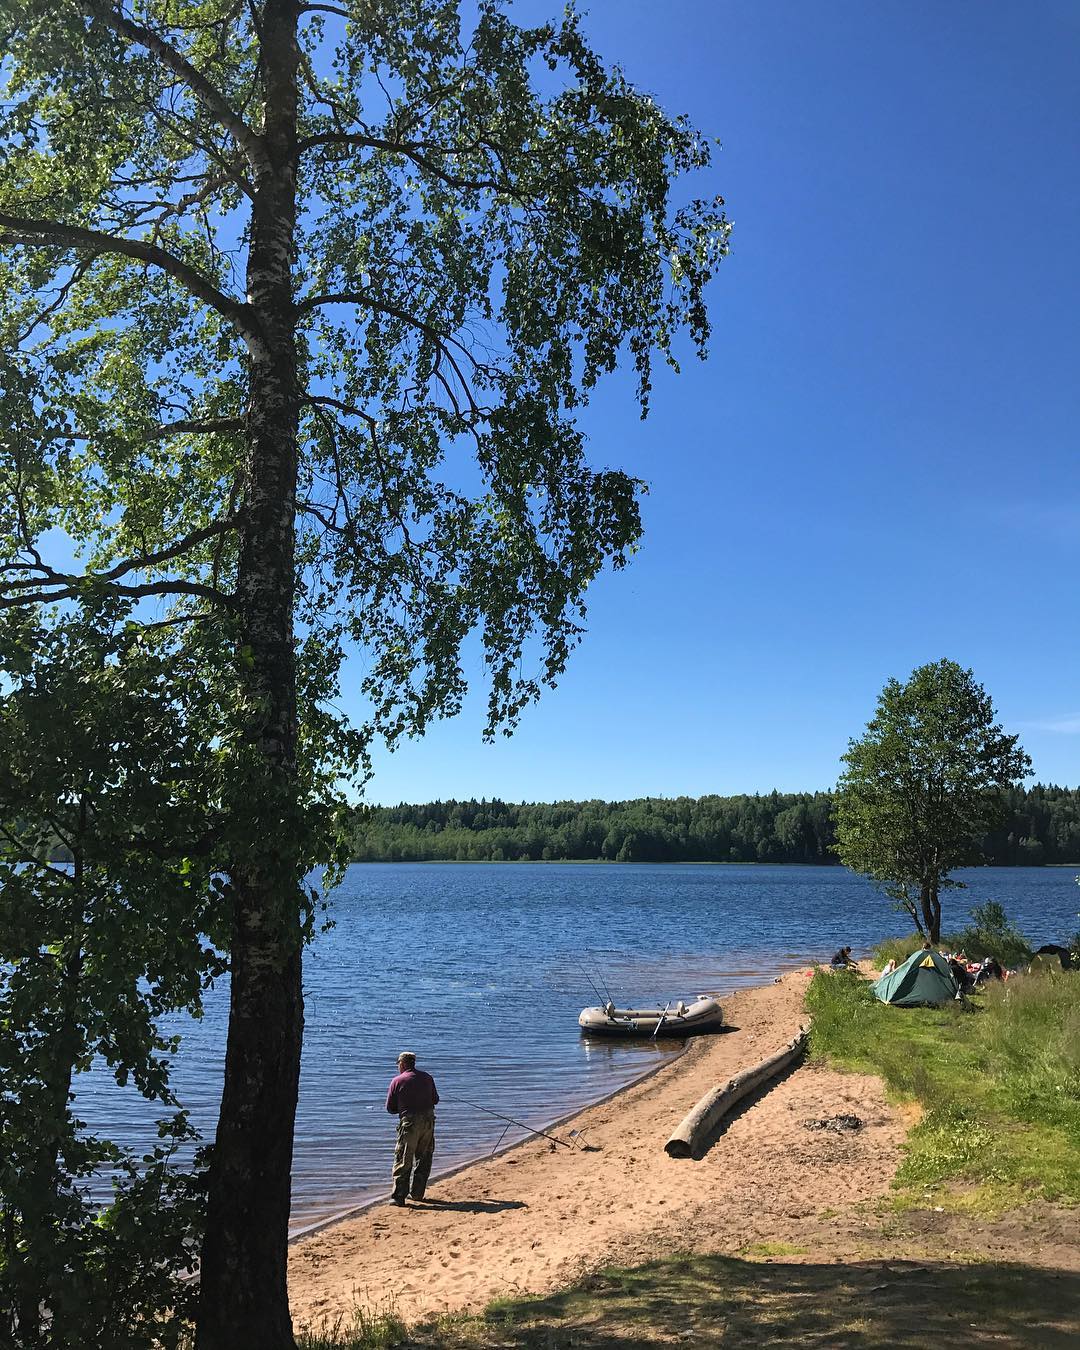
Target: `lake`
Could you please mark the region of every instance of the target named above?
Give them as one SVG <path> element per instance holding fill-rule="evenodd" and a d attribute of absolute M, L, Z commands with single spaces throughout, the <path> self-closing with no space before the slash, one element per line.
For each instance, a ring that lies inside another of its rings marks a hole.
<path fill-rule="evenodd" d="M 510 863 L 506 864 L 367 864 L 352 866 L 330 902 L 335 927 L 316 938 L 305 962 L 306 1034 L 293 1177 L 294 1229 L 388 1191 L 395 1122 L 383 1109 L 398 1050 L 413 1049 L 440 1087 L 436 1172 L 523 1136 L 463 1102 L 470 1100 L 538 1127 L 614 1090 L 676 1053 L 678 1044 L 599 1043 L 582 1039 L 575 1018 L 582 1007 L 600 1002 L 606 988 L 620 1006 L 655 1004 L 759 984 L 850 944 L 858 956 L 883 936 L 905 932 L 906 922 L 865 880 L 842 869 L 789 866 Z M 1034 944 L 1062 940 L 1076 929 L 1080 895 L 1071 869 L 980 869 L 956 873 L 969 889 L 944 896 L 946 927 L 958 927 L 971 904 L 997 899 Z M 174 1066 L 174 1087 L 208 1138 L 212 1138 L 219 1096 L 227 1011 L 226 984 L 210 992 L 203 1021 L 182 1023 L 185 1044 Z M 78 1114 L 97 1130 L 121 1143 L 140 1145 L 154 1136 L 147 1104 L 96 1069 L 78 1083 Z"/>

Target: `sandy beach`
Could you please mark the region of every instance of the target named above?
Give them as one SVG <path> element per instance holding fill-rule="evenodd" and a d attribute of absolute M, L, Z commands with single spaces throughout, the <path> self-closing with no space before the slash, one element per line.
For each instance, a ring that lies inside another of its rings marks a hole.
<path fill-rule="evenodd" d="M 391 1300 L 406 1319 L 483 1305 L 495 1297 L 546 1292 L 605 1264 L 637 1262 L 679 1250 L 748 1251 L 761 1244 L 813 1242 L 819 1252 L 843 1233 L 848 1243 L 863 1222 L 855 1206 L 888 1190 L 906 1124 L 886 1101 L 881 1081 L 805 1065 L 739 1109 L 702 1160 L 672 1160 L 662 1148 L 673 1127 L 706 1091 L 785 1045 L 805 1020 L 803 1005 L 807 972 L 792 972 L 774 984 L 734 994 L 723 1001 L 730 1031 L 693 1041 L 683 1056 L 604 1103 L 583 1110 L 556 1132 L 581 1131 L 589 1148 L 572 1152 L 532 1139 L 430 1186 L 427 1202 L 401 1210 L 384 1203 L 296 1242 L 290 1254 L 290 1291 L 296 1324 L 317 1324 L 348 1312 L 357 1303 L 372 1306 Z M 858 1114 L 864 1127 L 853 1134 L 806 1130 L 804 1121 L 840 1113 Z M 387 1130 L 387 1170 L 393 1145 Z"/>

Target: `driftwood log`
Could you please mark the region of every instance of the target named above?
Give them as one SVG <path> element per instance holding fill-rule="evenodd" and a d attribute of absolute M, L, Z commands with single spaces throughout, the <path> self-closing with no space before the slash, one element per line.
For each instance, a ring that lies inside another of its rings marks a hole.
<path fill-rule="evenodd" d="M 807 1031 L 804 1027 L 787 1046 L 758 1064 L 740 1073 L 723 1085 L 708 1091 L 684 1118 L 665 1144 L 665 1150 L 671 1157 L 680 1158 L 693 1157 L 699 1154 L 723 1117 L 743 1098 L 796 1062 L 805 1050 Z"/>

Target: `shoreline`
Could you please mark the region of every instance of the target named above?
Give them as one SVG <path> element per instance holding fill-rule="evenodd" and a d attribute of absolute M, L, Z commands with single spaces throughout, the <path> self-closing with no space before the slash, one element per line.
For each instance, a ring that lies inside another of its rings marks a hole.
<path fill-rule="evenodd" d="M 524 1138 L 501 1145 L 491 1152 L 477 1153 L 430 1174 L 428 1187 L 448 1180 L 489 1159 L 497 1158 L 517 1148 L 530 1143 L 542 1131 L 552 1131 L 590 1110 L 611 1102 L 625 1092 L 677 1063 L 690 1050 L 690 1037 L 687 1043 L 660 1063 L 649 1068 L 598 1098 L 589 1100 L 550 1120 L 543 1121 Z M 387 1202 L 386 1186 L 380 1193 L 327 1217 L 314 1220 L 289 1234 L 288 1242 L 290 1246 L 301 1240 L 359 1216 Z"/>
<path fill-rule="evenodd" d="M 431 1184 L 458 1174 L 465 1169 L 529 1142 L 538 1130 L 546 1130 L 568 1123 L 583 1112 L 607 1102 L 680 1060 L 700 1037 L 687 1037 L 681 1045 L 671 1037 L 663 1044 L 678 1047 L 667 1051 L 660 1061 L 620 1079 L 615 1087 L 597 1084 L 602 1089 L 599 1096 L 587 1094 L 574 1101 L 560 1103 L 551 1116 L 543 1115 L 543 1106 L 533 1118 L 527 1106 L 506 1107 L 519 1115 L 523 1127 L 531 1131 L 492 1150 L 488 1148 L 451 1151 L 447 1165 L 431 1174 Z M 767 988 L 789 974 L 812 967 L 816 958 L 787 953 L 755 968 L 734 967 L 728 970 L 707 990 L 702 980 L 700 991 L 721 1000 L 726 1008 L 728 1000 L 751 989 Z M 288 1240 L 290 1245 L 305 1237 L 363 1213 L 385 1202 L 389 1187 L 389 1170 L 387 1166 L 385 1182 L 354 1192 L 337 1205 L 329 1204 L 322 1211 L 308 1212 L 298 1226 L 290 1229 Z M 526 1118 L 539 1122 L 526 1127 Z M 752 984 L 741 983 L 748 977 L 754 980 Z M 738 982 L 724 988 L 727 981 Z"/>
<path fill-rule="evenodd" d="M 296 1324 L 316 1326 L 350 1314 L 355 1305 L 392 1306 L 408 1320 L 483 1306 L 493 1298 L 551 1291 L 611 1261 L 632 1262 L 692 1242 L 695 1248 L 736 1251 L 749 1242 L 796 1238 L 806 1217 L 844 1200 L 854 1204 L 884 1193 L 892 1176 L 906 1128 L 876 1079 L 851 1078 L 808 1064 L 782 1078 L 738 1108 L 703 1160 L 672 1160 L 662 1148 L 670 1132 L 703 1093 L 787 1043 L 804 1020 L 805 964 L 769 984 L 739 990 L 723 1000 L 730 1031 L 692 1039 L 681 1053 L 607 1096 L 559 1119 L 582 1131 L 585 1147 L 572 1152 L 529 1137 L 495 1154 L 453 1167 L 432 1182 L 428 1201 L 398 1210 L 379 1198 L 307 1227 L 290 1242 L 290 1294 Z M 857 1110 L 866 1127 L 850 1139 L 802 1131 L 801 1120 L 839 1110 Z"/>
<path fill-rule="evenodd" d="M 546 859 L 516 858 L 512 859 L 402 858 L 351 858 L 348 865 L 364 866 L 375 865 L 486 865 L 601 866 L 726 867 L 783 868 L 797 867 L 818 870 L 834 869 L 849 873 L 850 869 L 838 861 L 809 862 L 802 860 L 779 862 L 752 860 L 710 859 L 706 860 L 684 859 L 657 859 L 623 860 L 599 858 L 556 858 Z M 1039 863 L 973 863 L 956 870 L 1019 870 L 1032 871 L 1080 868 L 1080 859 L 1074 862 L 1058 861 Z"/>

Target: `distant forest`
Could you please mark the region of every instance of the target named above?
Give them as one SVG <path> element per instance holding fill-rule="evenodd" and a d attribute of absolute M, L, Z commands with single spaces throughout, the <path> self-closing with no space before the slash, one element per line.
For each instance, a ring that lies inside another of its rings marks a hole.
<path fill-rule="evenodd" d="M 496 799 L 358 808 L 353 845 L 356 861 L 439 861 L 600 860 L 619 862 L 744 862 L 835 864 L 831 793 L 793 794 L 772 793 L 764 795 L 647 798 L 621 802 L 590 801 L 516 805 Z M 1040 785 L 1008 792 L 1005 826 L 978 842 L 982 862 L 995 865 L 1033 865 L 1080 862 L 1080 790 Z"/>

